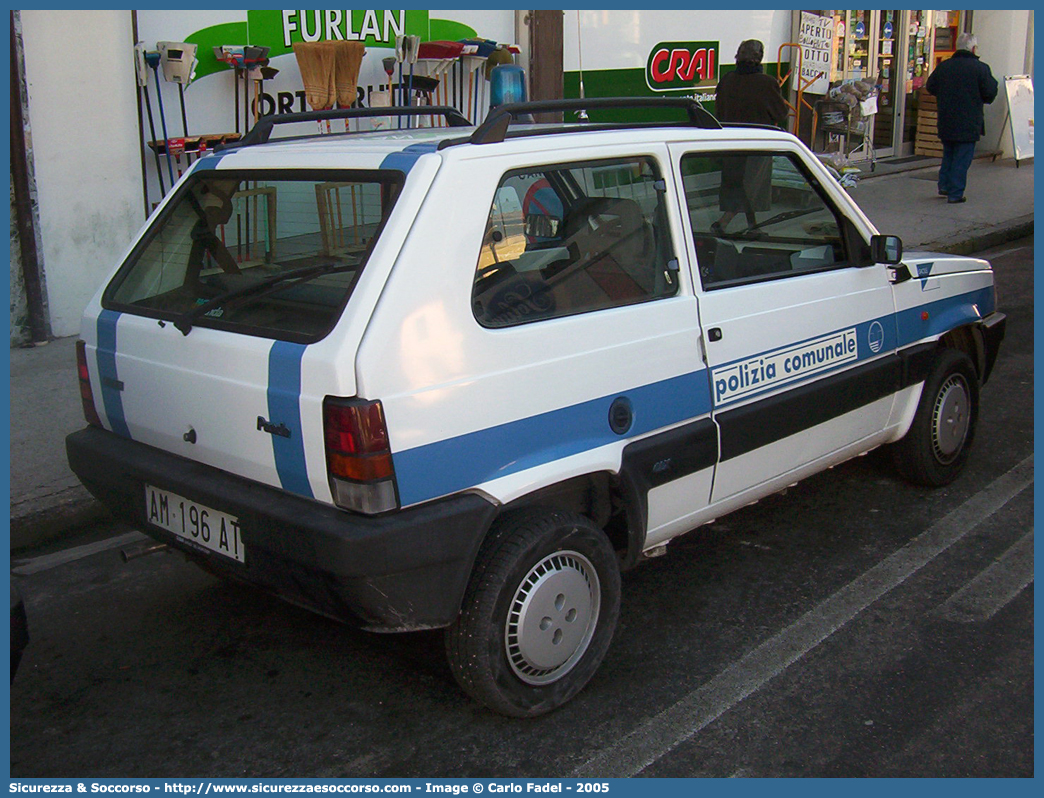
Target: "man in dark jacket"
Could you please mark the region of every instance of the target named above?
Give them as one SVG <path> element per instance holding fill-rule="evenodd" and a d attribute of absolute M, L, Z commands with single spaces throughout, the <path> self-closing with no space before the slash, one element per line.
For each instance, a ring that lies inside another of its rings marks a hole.
<path fill-rule="evenodd" d="M 967 201 L 964 195 L 968 171 L 973 159 L 976 142 L 985 131 L 983 105 L 993 102 L 998 92 L 998 85 L 988 65 L 981 61 L 975 53 L 977 42 L 975 35 L 963 33 L 957 38 L 957 50 L 951 58 L 942 62 L 929 77 L 926 84 L 927 91 L 938 98 L 938 135 L 943 144 L 943 153 L 938 182 L 938 194 L 948 196 L 948 203 L 959 203 Z"/>

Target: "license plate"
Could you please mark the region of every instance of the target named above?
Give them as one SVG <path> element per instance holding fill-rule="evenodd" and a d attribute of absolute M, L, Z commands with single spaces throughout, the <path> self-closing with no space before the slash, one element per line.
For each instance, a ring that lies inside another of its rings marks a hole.
<path fill-rule="evenodd" d="M 239 521 L 236 517 L 190 500 L 177 494 L 146 485 L 146 517 L 149 522 L 205 549 L 245 563 L 245 551 L 241 541 Z"/>

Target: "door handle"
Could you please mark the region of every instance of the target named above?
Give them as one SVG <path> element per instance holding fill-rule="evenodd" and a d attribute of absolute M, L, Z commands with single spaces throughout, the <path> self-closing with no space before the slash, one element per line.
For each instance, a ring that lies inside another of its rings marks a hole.
<path fill-rule="evenodd" d="M 722 332 L 720 328 L 715 327 L 708 329 L 707 333 L 709 341 L 714 342 L 720 341 L 722 338 Z"/>

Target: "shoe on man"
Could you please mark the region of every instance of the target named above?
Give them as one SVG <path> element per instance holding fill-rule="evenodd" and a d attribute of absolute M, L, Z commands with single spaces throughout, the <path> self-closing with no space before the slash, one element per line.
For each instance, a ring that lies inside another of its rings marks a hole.
<path fill-rule="evenodd" d="M 948 198 L 947 203 L 949 204 L 965 203 L 968 199 L 964 196 L 957 198 Z"/>
<path fill-rule="evenodd" d="M 948 196 L 948 192 L 941 189 L 937 192 L 939 196 Z"/>

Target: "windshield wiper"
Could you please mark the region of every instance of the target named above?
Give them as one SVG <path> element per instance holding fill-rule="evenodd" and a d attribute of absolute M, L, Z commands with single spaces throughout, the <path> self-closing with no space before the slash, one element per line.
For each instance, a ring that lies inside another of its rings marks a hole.
<path fill-rule="evenodd" d="M 790 210 L 778 213 L 770 218 L 754 225 L 748 229 L 755 230 L 767 226 L 823 210 L 820 206 L 811 208 Z"/>
<path fill-rule="evenodd" d="M 187 311 L 173 321 L 175 327 L 187 336 L 193 327 L 193 321 L 215 309 L 226 305 L 229 301 L 243 298 L 258 299 L 271 293 L 303 283 L 322 275 L 358 269 L 358 265 L 336 264 L 328 264 L 301 268 L 273 275 L 254 284 L 227 291 Z"/>

